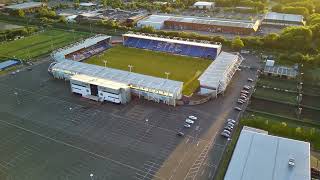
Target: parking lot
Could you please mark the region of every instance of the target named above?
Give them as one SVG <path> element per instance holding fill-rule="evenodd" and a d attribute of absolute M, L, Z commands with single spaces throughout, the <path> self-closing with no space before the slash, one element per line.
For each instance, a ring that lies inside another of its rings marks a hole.
<path fill-rule="evenodd" d="M 215 173 L 225 147 L 227 140 L 221 137 L 220 133 L 226 118 L 237 118 L 239 112 L 233 110 L 241 88 L 249 77 L 254 77 L 254 71 L 243 69 L 237 73 L 225 94 L 217 99 L 198 106 L 183 106 L 173 107 L 140 99 L 134 99 L 128 105 L 102 104 L 84 99 L 70 93 L 68 82 L 52 79 L 47 72 L 49 61 L 34 66 L 32 71 L 23 71 L 16 74 L 0 77 L 0 179 L 21 180 L 73 180 L 90 179 L 91 172 L 95 180 L 142 179 L 212 179 Z M 183 128 L 184 120 L 190 115 L 195 115 L 199 119 L 189 128 Z M 249 55 L 244 64 L 251 64 L 257 60 Z M 185 132 L 185 137 L 179 137 L 175 134 L 179 131 Z"/>

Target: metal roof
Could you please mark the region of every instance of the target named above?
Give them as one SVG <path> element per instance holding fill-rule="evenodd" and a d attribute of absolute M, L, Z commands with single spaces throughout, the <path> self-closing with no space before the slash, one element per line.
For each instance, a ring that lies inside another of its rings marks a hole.
<path fill-rule="evenodd" d="M 202 24 L 212 25 L 221 26 L 239 27 L 244 28 L 250 28 L 257 29 L 260 23 L 260 21 L 256 21 L 240 20 L 233 19 L 213 18 L 206 17 L 188 16 L 183 16 L 169 15 L 163 14 L 165 15 L 158 14 L 156 15 L 151 15 L 148 17 L 138 22 L 143 24 L 146 23 L 163 23 L 166 21 L 172 21 L 189 23 Z"/>
<path fill-rule="evenodd" d="M 211 6 L 215 3 L 213 2 L 209 2 L 201 1 L 197 1 L 199 2 L 195 2 L 194 5 L 195 6 Z"/>
<path fill-rule="evenodd" d="M 94 77 L 81 74 L 75 74 L 77 75 L 73 75 L 70 79 L 71 80 L 79 81 L 85 83 L 96 85 L 103 87 L 111 88 L 114 89 L 129 88 L 128 85 L 128 84 L 113 82 L 115 81 L 110 81 L 105 79 L 99 78 Z"/>
<path fill-rule="evenodd" d="M 15 10 L 22 9 L 27 9 L 32 8 L 39 7 L 43 6 L 44 3 L 38 2 L 24 2 L 26 3 L 17 4 L 6 6 L 6 8 Z"/>
<path fill-rule="evenodd" d="M 224 180 L 257 180 L 255 179 L 264 180 L 311 180 L 310 171 L 310 143 L 306 142 L 269 135 L 246 130 L 242 130 L 226 173 Z M 294 159 L 295 164 L 294 167 L 289 167 L 288 163 L 290 158 Z"/>
<path fill-rule="evenodd" d="M 103 40 L 105 40 L 111 38 L 110 36 L 102 35 L 97 35 L 92 37 L 91 37 L 84 40 L 75 44 L 73 44 L 71 45 L 57 50 L 52 53 L 52 56 L 55 61 L 62 61 L 66 60 L 65 55 L 69 54 L 76 51 L 80 50 L 80 49 L 89 47 Z"/>
<path fill-rule="evenodd" d="M 275 20 L 284 21 L 299 22 L 303 22 L 304 17 L 301 15 L 292 14 L 288 14 L 273 12 L 269 12 L 269 14 L 268 12 L 264 18 L 264 20 Z"/>
<path fill-rule="evenodd" d="M 264 73 L 270 73 L 278 75 L 283 75 L 291 77 L 296 77 L 298 73 L 298 70 L 294 69 L 296 68 L 281 66 L 265 66 L 264 71 Z"/>
<path fill-rule="evenodd" d="M 221 49 L 222 44 L 214 44 L 204 43 L 188 41 L 180 40 L 176 39 L 172 39 L 160 37 L 156 37 L 144 35 L 136 34 L 123 34 L 123 36 L 138 38 L 153 40 L 160 41 L 168 43 L 172 43 L 188 45 L 197 46 L 202 47 L 215 48 Z"/>
<path fill-rule="evenodd" d="M 109 68 L 107 68 L 100 66 L 79 62 L 68 60 L 63 61 L 59 62 L 52 67 L 52 71 L 64 73 L 64 72 L 74 74 L 81 74 L 94 77 L 116 82 L 131 85 L 129 86 L 141 87 L 157 91 L 163 91 L 171 94 L 176 97 L 181 95 L 183 84 L 183 82 L 154 77 L 152 76 L 144 75 L 132 72 Z"/>
<path fill-rule="evenodd" d="M 2 70 L 13 65 L 19 64 L 21 62 L 14 60 L 6 60 L 8 61 L 1 62 L 0 65 L 0 70 Z"/>
<path fill-rule="evenodd" d="M 228 85 L 228 81 L 230 74 L 230 72 L 234 70 L 234 68 L 237 68 L 236 65 L 239 64 L 240 57 L 238 55 L 230 54 L 232 53 L 221 52 L 219 56 L 210 65 L 205 71 L 198 79 L 200 82 L 200 86 L 205 87 L 206 87 L 220 91 L 224 91 L 227 85 Z"/>

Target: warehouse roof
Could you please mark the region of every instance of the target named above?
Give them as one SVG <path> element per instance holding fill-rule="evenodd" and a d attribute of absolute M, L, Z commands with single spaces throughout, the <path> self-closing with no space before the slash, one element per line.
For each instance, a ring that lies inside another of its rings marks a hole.
<path fill-rule="evenodd" d="M 310 180 L 310 143 L 306 142 L 269 135 L 246 130 L 242 130 L 229 165 L 224 180 L 247 180 L 251 179 L 268 180 L 290 180 Z M 289 161 L 294 162 L 294 166 L 289 166 Z"/>
<path fill-rule="evenodd" d="M 44 4 L 40 2 L 24 2 L 26 3 L 17 4 L 6 6 L 6 8 L 14 10 L 25 9 L 27 9 L 39 7 L 43 6 Z"/>
<path fill-rule="evenodd" d="M 128 88 L 128 85 L 123 83 L 120 83 L 104 79 L 90 76 L 81 74 L 77 74 L 75 75 L 74 75 L 69 79 L 73 80 L 91 84 L 114 89 Z"/>
<path fill-rule="evenodd" d="M 195 2 L 194 5 L 195 6 L 211 6 L 215 3 L 211 2 L 197 1 L 199 2 Z"/>
<path fill-rule="evenodd" d="M 182 22 L 186 23 L 203 24 L 208 25 L 223 26 L 236 27 L 247 28 L 251 28 L 255 30 L 257 30 L 260 22 L 258 21 L 251 21 L 241 20 L 229 19 L 215 18 L 197 17 L 180 17 L 176 16 L 178 17 L 172 17 L 166 21 Z"/>
<path fill-rule="evenodd" d="M 236 69 L 237 64 L 239 64 L 240 57 L 238 55 L 230 54 L 232 53 L 221 52 L 219 56 L 210 65 L 205 71 L 199 78 L 200 84 L 203 87 L 207 87 L 211 89 L 218 90 L 219 92 L 224 91 L 226 87 L 228 84 L 230 76 L 230 73 Z"/>
<path fill-rule="evenodd" d="M 101 35 L 97 35 L 86 39 L 83 41 L 79 42 L 75 44 L 70 45 L 69 47 L 65 47 L 61 49 L 59 49 L 52 53 L 52 56 L 55 61 L 61 61 L 66 60 L 65 55 L 67 55 L 71 53 L 79 50 L 85 48 L 89 47 L 103 40 L 109 39 L 110 37 L 111 36 Z"/>
<path fill-rule="evenodd" d="M 52 72 L 56 71 L 58 72 L 72 74 L 81 74 L 98 78 L 100 78 L 111 81 L 114 81 L 118 83 L 128 84 L 133 87 L 142 87 L 156 91 L 163 91 L 169 95 L 173 96 L 177 96 L 181 94 L 182 90 L 183 82 L 154 77 L 152 76 L 144 75 L 132 72 L 125 71 L 111 68 L 107 68 L 100 66 L 84 63 L 68 60 L 63 61 L 59 62 L 52 67 Z M 160 93 L 162 92 L 157 92 Z"/>
<path fill-rule="evenodd" d="M 291 14 L 278 13 L 274 12 L 269 12 L 269 14 L 268 12 L 264 18 L 264 20 L 275 20 L 284 21 L 299 22 L 303 22 L 303 18 L 305 18 L 301 15 Z"/>
<path fill-rule="evenodd" d="M 221 44 L 213 44 L 197 42 L 181 40 L 176 39 L 172 39 L 161 37 L 155 37 L 146 35 L 134 34 L 123 34 L 123 36 L 139 38 L 153 40 L 166 42 L 171 43 L 183 44 L 188 45 L 204 47 L 212 48 L 216 48 L 220 49 L 221 48 Z"/>
<path fill-rule="evenodd" d="M 264 73 L 269 73 L 277 75 L 282 75 L 292 77 L 296 77 L 298 73 L 298 70 L 292 67 L 278 66 L 265 66 L 264 71 Z"/>

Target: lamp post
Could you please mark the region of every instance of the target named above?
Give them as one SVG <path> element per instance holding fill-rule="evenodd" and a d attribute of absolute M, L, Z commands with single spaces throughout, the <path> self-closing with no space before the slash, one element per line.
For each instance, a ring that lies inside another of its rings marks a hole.
<path fill-rule="evenodd" d="M 106 68 L 107 62 L 109 61 L 105 60 L 103 61 L 104 63 L 105 68 Z"/>
<path fill-rule="evenodd" d="M 128 65 L 130 73 L 131 71 L 132 73 L 132 68 L 135 66 L 132 65 Z"/>
<path fill-rule="evenodd" d="M 170 74 L 170 72 L 165 72 L 166 76 L 166 78 L 167 80 Z"/>

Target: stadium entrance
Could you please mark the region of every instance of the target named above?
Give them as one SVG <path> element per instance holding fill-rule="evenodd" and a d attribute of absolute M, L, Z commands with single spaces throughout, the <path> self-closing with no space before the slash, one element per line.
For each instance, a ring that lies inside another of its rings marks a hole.
<path fill-rule="evenodd" d="M 90 84 L 90 89 L 92 97 L 93 96 L 97 96 L 98 94 L 98 87 L 99 86 L 95 85 Z"/>

